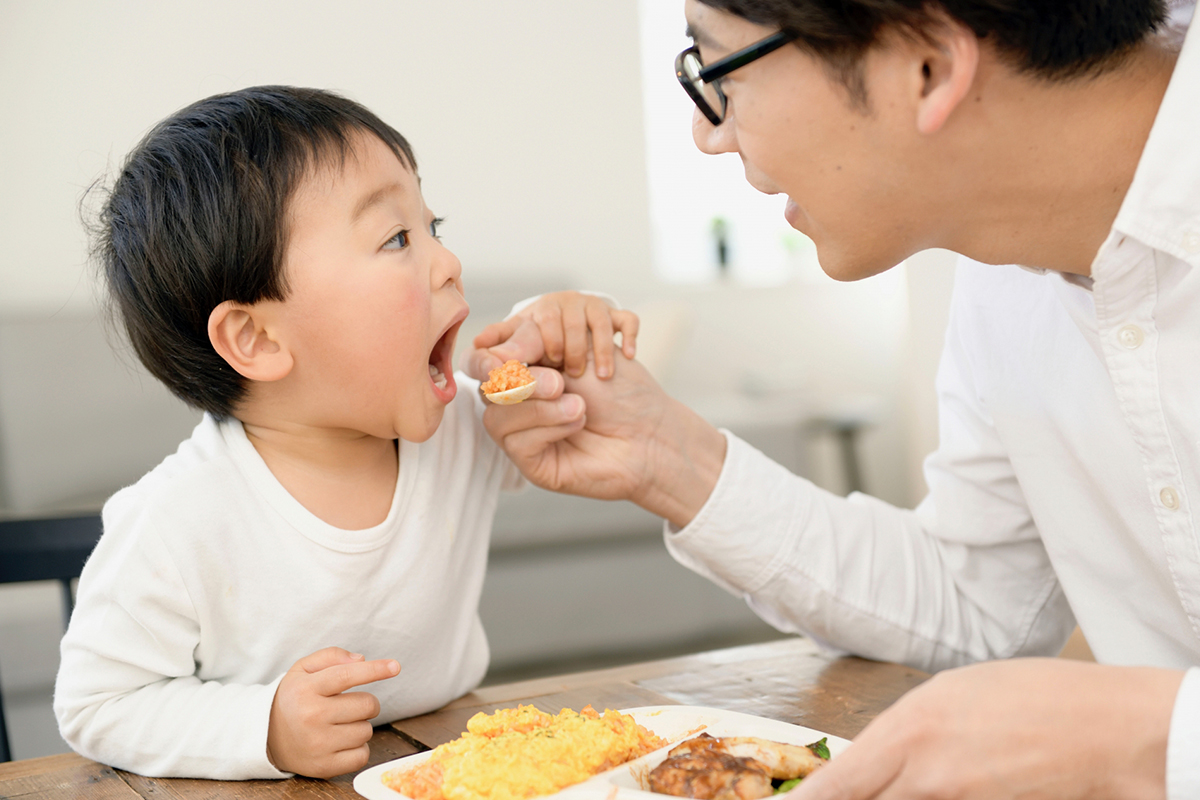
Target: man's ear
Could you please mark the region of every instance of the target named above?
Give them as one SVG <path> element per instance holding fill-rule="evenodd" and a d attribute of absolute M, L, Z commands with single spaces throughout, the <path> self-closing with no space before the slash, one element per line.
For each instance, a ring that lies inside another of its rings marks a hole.
<path fill-rule="evenodd" d="M 244 377 L 257 381 L 276 381 L 289 374 L 294 364 L 293 356 L 268 325 L 269 316 L 261 306 L 239 304 L 232 301 L 225 301 L 212 310 L 208 322 L 208 335 L 213 348 L 231 367 Z"/>
<path fill-rule="evenodd" d="M 980 54 L 978 38 L 970 28 L 956 20 L 947 18 L 927 31 L 930 37 L 929 46 L 924 47 L 923 86 L 917 109 L 917 125 L 919 133 L 930 134 L 938 132 L 969 93 L 976 77 Z"/>

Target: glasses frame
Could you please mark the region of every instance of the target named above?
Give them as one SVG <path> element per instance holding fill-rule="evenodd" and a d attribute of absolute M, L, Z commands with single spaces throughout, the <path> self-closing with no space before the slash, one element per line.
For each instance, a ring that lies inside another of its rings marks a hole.
<path fill-rule="evenodd" d="M 693 52 L 699 62 L 699 53 L 698 46 L 694 45 L 679 53 L 675 60 L 675 68 L 676 76 L 685 91 L 712 125 L 717 126 L 723 122 L 726 112 L 727 100 L 717 81 L 734 71 L 766 55 L 799 38 L 799 34 L 788 31 L 780 31 L 699 69 L 697 76 L 703 83 L 712 85 L 721 101 L 721 107 L 718 113 L 697 89 L 684 70 L 684 59 Z"/>

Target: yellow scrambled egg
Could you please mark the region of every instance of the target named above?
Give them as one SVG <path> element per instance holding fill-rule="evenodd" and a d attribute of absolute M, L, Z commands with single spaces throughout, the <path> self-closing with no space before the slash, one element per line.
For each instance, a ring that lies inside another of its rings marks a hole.
<path fill-rule="evenodd" d="M 667 743 L 635 722 L 631 716 L 607 709 L 602 716 L 589 706 L 578 712 L 566 709 L 553 716 L 528 705 L 512 709 L 502 709 L 490 715 L 479 713 L 468 721 L 466 734 L 435 749 L 429 759 L 414 769 L 393 770 L 382 777 L 385 785 L 415 800 L 521 800 L 550 794 L 650 752 Z"/>

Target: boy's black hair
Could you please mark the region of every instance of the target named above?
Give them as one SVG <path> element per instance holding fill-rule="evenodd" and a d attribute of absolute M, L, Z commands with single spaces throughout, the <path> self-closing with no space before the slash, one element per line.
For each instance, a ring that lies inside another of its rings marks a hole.
<path fill-rule="evenodd" d="M 703 3 L 760 24 L 796 32 L 798 44 L 821 58 L 848 89 L 853 99 L 864 108 L 867 100 L 860 67 L 861 56 L 889 29 L 920 35 L 946 15 L 966 25 L 1018 71 L 1053 81 L 1102 73 L 1167 20 L 1167 0 L 699 0 Z"/>
<path fill-rule="evenodd" d="M 143 364 L 177 396 L 190 405 L 221 417 L 229 415 L 247 392 L 247 382 L 211 347 L 207 327 L 211 310 L 226 300 L 247 304 L 286 298 L 287 284 L 283 269 L 289 201 L 303 178 L 323 164 L 338 165 L 352 152 L 354 133 L 374 134 L 415 174 L 416 161 L 406 139 L 360 104 L 326 91 L 282 86 L 262 86 L 210 97 L 189 106 L 156 125 L 127 158 L 100 212 L 94 248 L 108 286 L 110 304 Z"/>

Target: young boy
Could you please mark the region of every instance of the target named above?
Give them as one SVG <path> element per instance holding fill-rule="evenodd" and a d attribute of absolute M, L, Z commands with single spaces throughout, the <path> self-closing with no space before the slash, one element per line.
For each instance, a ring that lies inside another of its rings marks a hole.
<path fill-rule="evenodd" d="M 188 441 L 136 484 L 117 493 L 104 507 L 104 535 L 83 571 L 56 686 L 55 709 L 65 741 L 87 757 L 143 774 L 231 779 L 336 775 L 365 766 L 373 724 L 432 710 L 476 686 L 486 670 L 489 652 L 477 611 L 497 493 L 520 478 L 480 425 L 483 403 L 474 385 L 461 397 L 451 365 L 456 334 L 467 313 L 457 259 L 437 239 L 437 220 L 423 202 L 413 153 L 401 135 L 354 102 L 316 90 L 263 86 L 201 101 L 157 125 L 130 155 L 103 210 L 99 251 L 116 311 L 143 363 L 179 397 L 207 413 Z M 611 362 L 614 328 L 631 355 L 637 318 L 576 292 L 543 296 L 520 313 L 546 337 L 547 351 L 594 336 L 595 358 Z"/>

